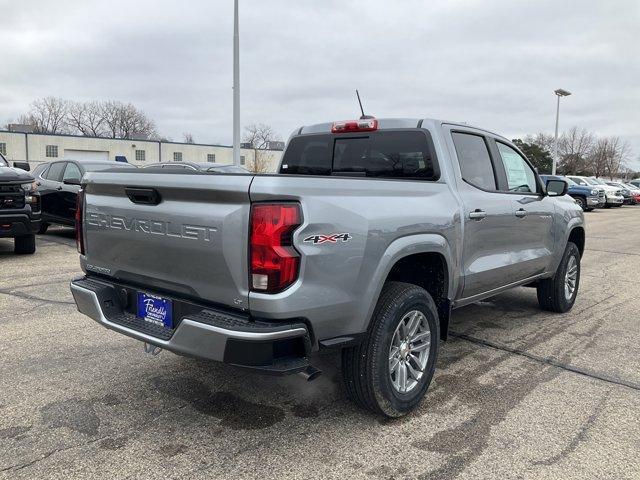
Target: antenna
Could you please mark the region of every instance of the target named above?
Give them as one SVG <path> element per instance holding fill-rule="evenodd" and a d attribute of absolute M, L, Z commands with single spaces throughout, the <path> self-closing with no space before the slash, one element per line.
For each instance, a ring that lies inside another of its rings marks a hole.
<path fill-rule="evenodd" d="M 356 88 L 356 93 L 357 97 L 361 112 L 361 116 L 360 119 L 371 119 L 375 117 L 365 115 L 361 100 L 359 93 L 359 92 Z"/>

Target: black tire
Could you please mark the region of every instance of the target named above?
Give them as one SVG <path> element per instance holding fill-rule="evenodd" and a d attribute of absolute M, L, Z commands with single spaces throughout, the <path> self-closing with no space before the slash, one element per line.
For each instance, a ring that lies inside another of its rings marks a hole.
<path fill-rule="evenodd" d="M 555 274 L 552 278 L 540 280 L 537 290 L 537 296 L 540 307 L 544 310 L 560 313 L 564 313 L 570 310 L 574 305 L 579 287 L 580 277 L 580 253 L 578 248 L 573 242 L 568 242 L 561 261 Z M 565 283 L 567 275 L 567 269 L 572 257 L 576 259 L 577 273 L 574 283 L 575 288 L 568 299 L 565 290 Z"/>
<path fill-rule="evenodd" d="M 391 417 L 401 417 L 417 407 L 427 391 L 435 370 L 440 336 L 438 315 L 434 301 L 427 291 L 415 285 L 398 282 L 388 282 L 384 286 L 373 314 L 370 327 L 366 337 L 360 345 L 342 350 L 342 372 L 347 396 L 357 404 L 376 413 Z M 401 393 L 393 387 L 389 366 L 389 352 L 395 331 L 404 315 L 416 309 L 425 316 L 429 326 L 430 338 L 429 355 L 421 377 L 414 387 L 408 393 Z"/>
<path fill-rule="evenodd" d="M 603 208 L 607 209 L 610 208 L 611 208 L 612 205 L 610 204 L 605 204 Z"/>
<path fill-rule="evenodd" d="M 44 234 L 47 232 L 48 228 L 51 225 L 48 223 L 42 222 L 39 228 L 38 233 L 39 234 Z"/>
<path fill-rule="evenodd" d="M 574 199 L 578 205 L 582 208 L 583 212 L 587 210 L 587 203 L 585 198 L 584 197 L 576 196 L 578 197 L 574 197 Z"/>
<path fill-rule="evenodd" d="M 28 235 L 19 236 L 14 238 L 14 252 L 17 254 L 32 254 L 36 252 L 35 235 L 32 234 Z"/>

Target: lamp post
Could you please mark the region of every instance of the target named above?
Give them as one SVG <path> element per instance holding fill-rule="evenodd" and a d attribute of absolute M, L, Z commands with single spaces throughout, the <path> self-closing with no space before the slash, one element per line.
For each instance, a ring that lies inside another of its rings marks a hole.
<path fill-rule="evenodd" d="M 563 89 L 556 89 L 555 93 L 557 97 L 557 109 L 556 113 L 555 136 L 555 141 L 553 161 L 552 170 L 552 175 L 556 175 L 556 171 L 558 158 L 558 139 L 559 117 L 559 112 L 560 98 L 562 97 L 571 95 L 571 92 Z"/>
<path fill-rule="evenodd" d="M 238 0 L 234 0 L 234 24 L 233 47 L 233 163 L 238 166 L 240 165 L 241 156 L 240 153 L 240 89 L 239 66 L 239 32 L 238 9 Z"/>

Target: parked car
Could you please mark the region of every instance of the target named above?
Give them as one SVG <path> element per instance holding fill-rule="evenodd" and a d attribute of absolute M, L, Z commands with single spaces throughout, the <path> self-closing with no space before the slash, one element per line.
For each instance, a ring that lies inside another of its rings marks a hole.
<path fill-rule="evenodd" d="M 81 179 L 86 172 L 101 171 L 121 169 L 135 169 L 136 167 L 127 163 L 108 161 L 90 161 L 63 160 L 44 163 L 37 166 L 33 171 L 38 189 L 42 200 L 42 222 L 39 229 L 39 233 L 44 234 L 52 223 L 67 226 L 74 226 L 77 198 L 77 194 L 80 188 Z"/>
<path fill-rule="evenodd" d="M 590 186 L 582 186 L 571 180 L 570 178 L 557 175 L 540 175 L 541 178 L 546 184 L 549 179 L 558 180 L 562 180 L 568 183 L 568 188 L 567 194 L 569 194 L 584 211 L 591 211 L 596 207 L 604 205 L 604 202 L 601 202 L 599 195 L 599 191 L 596 187 Z"/>
<path fill-rule="evenodd" d="M 578 176 L 568 175 L 567 177 L 575 182 L 579 185 L 589 187 L 595 187 L 603 191 L 605 198 L 605 203 L 604 207 L 607 208 L 614 206 L 622 206 L 625 198 L 622 196 L 619 188 L 609 186 L 591 177 Z"/>
<path fill-rule="evenodd" d="M 640 188 L 640 179 L 634 179 L 636 180 L 632 180 L 629 182 L 632 186 L 633 185 L 637 187 Z"/>
<path fill-rule="evenodd" d="M 417 408 L 434 374 L 440 339 L 447 339 L 450 311 L 520 285 L 536 286 L 540 308 L 564 313 L 573 306 L 578 290 L 585 237 L 583 211 L 566 192 L 566 181 L 548 180 L 546 188 L 525 156 L 506 138 L 469 125 L 425 119 L 365 119 L 301 127 L 288 143 L 277 175 L 224 175 L 213 181 L 199 172 L 158 175 L 148 168 L 107 174 L 92 172 L 85 175 L 78 238 L 81 265 L 86 275 L 70 283 L 78 310 L 104 326 L 144 342 L 146 351 L 156 353 L 161 349 L 227 363 L 273 374 L 301 373 L 309 379 L 319 375 L 309 359 L 313 351 L 332 349 L 342 350 L 342 370 L 347 394 L 361 406 L 394 418 Z"/>
<path fill-rule="evenodd" d="M 163 162 L 150 164 L 143 167 L 144 168 L 164 169 L 183 170 L 191 170 L 216 173 L 243 174 L 251 173 L 243 167 L 231 164 L 220 164 L 189 162 L 184 162 Z"/>
<path fill-rule="evenodd" d="M 40 195 L 37 191 L 33 176 L 29 173 L 30 167 L 27 162 L 14 162 L 12 168 L 4 156 L 0 153 L 0 238 L 14 238 L 14 252 L 18 254 L 32 254 L 36 251 L 35 234 L 40 227 L 41 213 Z"/>
<path fill-rule="evenodd" d="M 636 204 L 640 203 L 640 187 L 638 187 L 632 184 L 628 183 L 623 183 L 629 190 L 636 203 Z"/>
<path fill-rule="evenodd" d="M 635 205 L 637 202 L 631 192 L 631 189 L 621 183 L 617 182 L 609 181 L 605 181 L 606 184 L 620 189 L 620 191 L 624 199 L 624 204 L 631 205 Z"/>

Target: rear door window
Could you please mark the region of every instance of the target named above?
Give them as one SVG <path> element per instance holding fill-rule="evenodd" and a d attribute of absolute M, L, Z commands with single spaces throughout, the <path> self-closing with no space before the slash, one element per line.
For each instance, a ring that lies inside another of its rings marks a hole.
<path fill-rule="evenodd" d="M 78 166 L 73 163 L 69 162 L 71 163 L 68 163 L 63 176 L 63 181 L 71 179 L 76 179 L 80 180 L 82 178 L 82 174 L 79 169 Z"/>
<path fill-rule="evenodd" d="M 343 175 L 369 177 L 426 180 L 438 180 L 439 173 L 430 139 L 424 131 L 380 131 L 375 133 L 350 136 L 316 135 L 303 136 L 292 139 L 283 159 L 280 173 L 287 174 L 322 175 Z"/>
<path fill-rule="evenodd" d="M 483 190 L 496 191 L 497 187 L 495 174 L 487 145 L 483 136 L 469 133 L 453 132 L 452 136 L 457 155 L 462 177 L 464 181 Z"/>
<path fill-rule="evenodd" d="M 66 162 L 58 162 L 52 164 L 47 173 L 46 177 L 48 180 L 60 182 L 62 178 L 62 175 L 66 165 Z"/>

